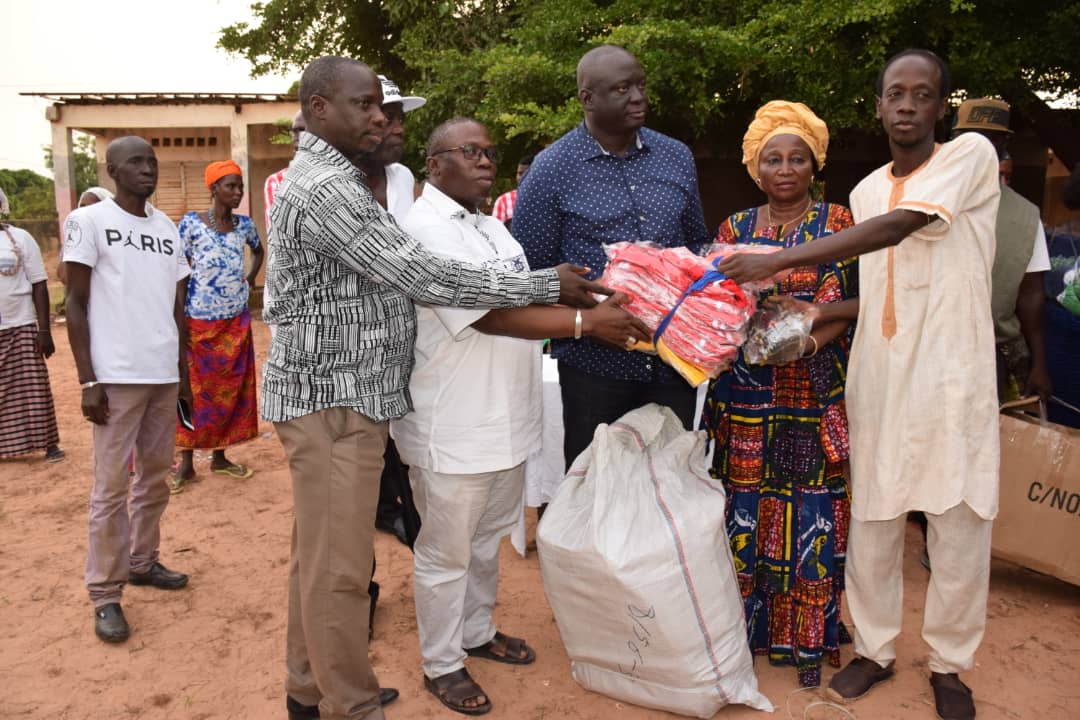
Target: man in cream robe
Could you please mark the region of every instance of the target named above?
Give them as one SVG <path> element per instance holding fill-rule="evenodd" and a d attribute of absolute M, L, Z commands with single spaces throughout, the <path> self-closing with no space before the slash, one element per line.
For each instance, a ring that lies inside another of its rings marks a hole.
<path fill-rule="evenodd" d="M 933 566 L 924 614 L 923 637 L 931 647 L 930 668 L 941 674 L 970 670 L 983 633 L 989 571 L 991 522 L 997 513 L 999 452 L 994 331 L 990 305 L 998 190 L 996 153 L 986 139 L 969 133 L 939 147 L 921 168 L 902 178 L 893 177 L 890 164 L 869 175 L 851 194 L 851 207 L 857 223 L 898 208 L 933 213 L 937 218 L 898 245 L 861 256 L 859 324 L 850 361 L 847 390 L 852 442 L 852 521 L 847 572 L 848 603 L 855 621 L 856 653 L 885 667 L 894 660 L 902 613 L 902 563 L 906 515 L 910 510 L 923 510 L 929 518 L 928 548 Z"/>
<path fill-rule="evenodd" d="M 968 720 L 976 715 L 970 689 L 959 680 L 958 672 L 970 670 L 984 630 L 990 559 L 990 528 L 997 511 L 999 451 L 991 285 L 999 191 L 996 153 L 987 138 L 970 133 L 940 147 L 934 143 L 934 127 L 948 109 L 949 81 L 947 65 L 931 51 L 914 49 L 898 53 L 886 63 L 876 84 L 877 113 L 888 135 L 893 162 L 869 175 L 852 193 L 851 206 L 857 225 L 824 239 L 769 255 L 736 254 L 719 263 L 718 269 L 739 282 L 761 279 L 783 269 L 859 255 L 860 259 L 860 299 L 813 307 L 815 325 L 845 318 L 857 307 L 858 323 L 848 369 L 847 406 L 851 432 L 852 514 L 846 570 L 848 603 L 855 626 L 856 659 L 831 679 L 828 694 L 841 700 L 854 700 L 894 673 L 895 646 L 903 614 L 902 566 L 906 513 L 923 510 L 929 522 L 928 549 L 933 568 L 924 610 L 923 637 L 931 648 L 930 666 L 937 713 L 946 720 Z"/>

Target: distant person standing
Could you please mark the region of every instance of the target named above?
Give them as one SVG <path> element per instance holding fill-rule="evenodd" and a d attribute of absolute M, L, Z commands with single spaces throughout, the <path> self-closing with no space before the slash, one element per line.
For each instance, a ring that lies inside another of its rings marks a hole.
<path fill-rule="evenodd" d="M 159 167 L 152 147 L 142 138 L 127 135 L 111 142 L 106 153 L 107 171 L 117 186 L 116 198 L 73 211 L 65 222 L 64 239 L 69 288 L 67 301 L 68 333 L 82 391 L 81 404 L 84 417 L 93 424 L 94 478 L 90 502 L 86 582 L 95 610 L 95 632 L 104 642 L 123 642 L 130 632 L 120 604 L 125 583 L 173 590 L 187 585 L 187 575 L 169 570 L 159 561 L 160 519 L 169 501 L 167 477 L 174 453 L 177 398 L 192 402 L 186 362 L 184 308 L 189 270 L 175 225 L 162 212 L 147 208 L 146 201 L 156 189 Z M 128 459 L 135 449 L 135 478 L 129 478 Z"/>
<path fill-rule="evenodd" d="M 86 207 L 108 199 L 112 199 L 114 195 L 111 191 L 106 188 L 98 186 L 93 186 L 84 191 L 80 197 L 78 204 L 78 208 Z"/>
<path fill-rule="evenodd" d="M 205 170 L 205 182 L 211 193 L 211 205 L 206 212 L 189 211 L 182 219 L 178 231 L 192 269 L 185 305 L 188 335 L 187 357 L 194 400 L 192 409 L 193 431 L 177 423 L 177 445 L 182 448 L 180 468 L 171 482 L 171 491 L 177 493 L 194 478 L 193 452 L 195 448 L 213 450 L 209 469 L 214 473 L 242 480 L 254 475 L 253 469 L 227 459 L 224 448 L 254 439 L 258 433 L 254 351 L 248 302 L 250 290 L 263 263 L 264 252 L 255 226 L 250 217 L 234 214 L 245 193 L 240 167 L 231 160 L 210 163 Z M 244 277 L 244 247 L 252 252 L 252 263 Z"/>
<path fill-rule="evenodd" d="M 270 227 L 270 210 L 273 204 L 277 190 L 283 181 L 288 170 L 288 166 L 267 177 L 264 186 L 264 197 L 265 227 L 268 234 Z M 291 121 L 289 133 L 294 154 L 297 150 L 300 134 L 307 128 L 301 111 L 298 111 Z"/>
<path fill-rule="evenodd" d="M 113 198 L 113 193 L 107 189 L 102 187 L 95 186 L 89 188 L 83 192 L 79 199 L 78 208 L 86 207 L 108 199 Z M 64 265 L 63 256 L 63 245 L 62 243 L 58 254 L 57 275 L 62 284 L 66 287 L 67 283 L 66 269 Z"/>
<path fill-rule="evenodd" d="M 46 462 L 57 462 L 64 459 L 64 452 L 58 447 L 59 437 L 54 405 L 45 360 L 55 352 L 51 332 L 47 276 L 37 242 L 24 230 L 0 222 L 0 458 L 14 457 L 44 450 Z"/>
<path fill-rule="evenodd" d="M 500 195 L 495 201 L 491 216 L 512 230 L 512 220 L 516 203 L 518 190 L 516 188 Z M 516 171 L 516 186 L 520 185 L 533 162 L 534 156 L 530 153 L 519 160 Z"/>
<path fill-rule="evenodd" d="M 272 252 L 270 238 L 271 223 L 270 218 L 270 212 L 276 196 L 277 191 L 283 181 L 288 170 L 286 167 L 271 175 L 266 180 L 264 186 L 264 198 L 265 230 L 267 234 L 267 257 Z M 300 135 L 307 127 L 301 111 L 298 111 L 291 121 L 290 131 L 291 143 L 295 155 L 298 145 Z M 262 300 L 264 309 L 271 303 L 271 288 L 264 283 Z M 271 322 L 267 322 L 272 340 L 276 331 L 276 325 Z"/>

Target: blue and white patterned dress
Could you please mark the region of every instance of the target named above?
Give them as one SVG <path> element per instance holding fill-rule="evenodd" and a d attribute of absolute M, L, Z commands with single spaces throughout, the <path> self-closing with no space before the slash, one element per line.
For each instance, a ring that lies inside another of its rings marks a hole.
<path fill-rule="evenodd" d="M 204 320 L 224 320 L 236 317 L 247 307 L 249 291 L 244 272 L 244 245 L 256 250 L 261 243 L 255 225 L 248 216 L 233 215 L 237 222 L 234 230 L 226 234 L 208 227 L 194 210 L 184 215 L 179 225 L 179 234 L 184 246 L 185 254 L 192 266 L 185 307 L 185 315 L 190 318 Z"/>

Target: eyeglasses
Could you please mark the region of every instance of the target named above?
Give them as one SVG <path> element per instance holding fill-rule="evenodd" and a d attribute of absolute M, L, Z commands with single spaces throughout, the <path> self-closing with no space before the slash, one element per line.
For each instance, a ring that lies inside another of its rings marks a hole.
<path fill-rule="evenodd" d="M 482 154 L 490 161 L 497 164 L 501 158 L 501 151 L 496 147 L 482 148 L 476 145 L 470 144 L 463 145 L 434 152 L 430 157 L 449 152 L 460 150 L 464 158 L 469 161 L 478 161 Z"/>

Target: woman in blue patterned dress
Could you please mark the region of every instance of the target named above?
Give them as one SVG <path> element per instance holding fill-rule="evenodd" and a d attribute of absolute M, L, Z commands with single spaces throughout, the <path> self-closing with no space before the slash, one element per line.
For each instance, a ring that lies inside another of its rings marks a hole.
<path fill-rule="evenodd" d="M 801 359 L 782 365 L 753 366 L 741 356 L 731 370 L 710 384 L 703 424 L 716 444 L 712 470 L 728 490 L 727 528 L 744 601 L 751 651 L 767 655 L 773 664 L 795 665 L 802 686 L 818 686 L 823 658 L 838 667 L 839 615 L 849 514 L 847 475 L 848 440 L 844 398 L 849 328 L 847 321 L 814 329 Z M 789 247 L 840 231 L 854 223 L 847 207 L 813 200 L 809 189 L 815 170 L 824 165 L 828 136 L 826 125 L 803 104 L 773 101 L 760 108 L 744 139 L 744 164 L 768 199 L 764 205 L 735 213 L 721 224 L 717 242 Z M 856 260 L 798 268 L 771 289 L 768 294 L 814 303 L 838 302 L 856 295 Z"/>
<path fill-rule="evenodd" d="M 233 213 L 243 199 L 244 189 L 240 166 L 229 160 L 209 164 L 204 177 L 211 194 L 211 207 L 205 212 L 190 211 L 180 220 L 179 233 L 192 269 L 185 308 L 188 333 L 188 359 L 194 402 L 192 410 L 193 431 L 178 424 L 176 445 L 181 448 L 181 465 L 171 484 L 174 494 L 194 478 L 193 449 L 212 449 L 211 472 L 242 479 L 254 474 L 250 468 L 227 460 L 225 448 L 257 437 L 258 425 L 255 388 L 255 368 L 248 297 L 265 255 L 251 218 Z M 244 271 L 244 246 L 252 251 L 252 264 L 245 278 Z"/>

